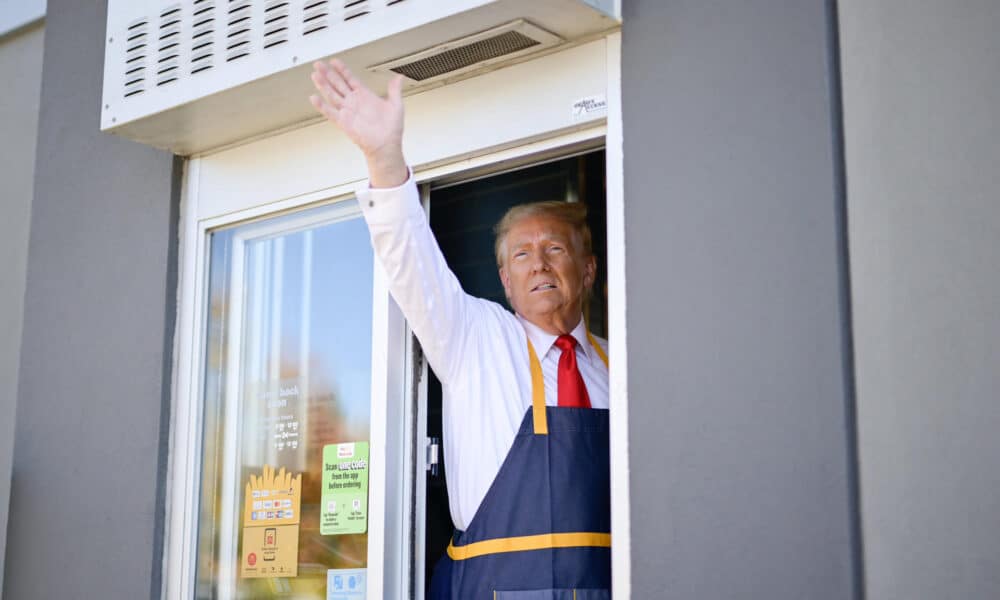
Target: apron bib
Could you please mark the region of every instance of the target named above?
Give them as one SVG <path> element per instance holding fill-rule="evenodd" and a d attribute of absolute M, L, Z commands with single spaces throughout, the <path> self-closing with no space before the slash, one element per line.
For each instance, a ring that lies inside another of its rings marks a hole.
<path fill-rule="evenodd" d="M 528 347 L 532 381 L 532 406 L 528 409 L 510 450 L 480 507 L 465 532 L 456 531 L 444 557 L 435 566 L 430 596 L 431 600 L 608 600 L 610 596 L 610 501 L 608 409 L 546 407 L 541 365 L 529 340 Z M 589 341 L 607 365 L 607 356 L 588 332 Z"/>

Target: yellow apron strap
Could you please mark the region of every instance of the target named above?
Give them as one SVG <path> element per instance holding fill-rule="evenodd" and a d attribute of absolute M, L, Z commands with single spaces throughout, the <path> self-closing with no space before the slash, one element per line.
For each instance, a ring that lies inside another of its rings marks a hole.
<path fill-rule="evenodd" d="M 534 433 L 537 435 L 548 435 L 545 395 L 543 374 L 539 359 L 529 338 L 528 343 L 528 348 L 532 385 L 532 405 Z"/>
<path fill-rule="evenodd" d="M 587 334 L 588 339 L 593 347 L 599 355 L 607 368 L 609 368 L 609 360 L 607 355 L 603 349 L 588 329 Z"/>
<path fill-rule="evenodd" d="M 574 532 L 570 533 L 554 533 L 504 538 L 491 539 L 460 546 L 454 546 L 453 541 L 448 545 L 447 552 L 451 560 L 458 561 L 489 555 L 503 553 L 560 548 L 585 547 L 611 547 L 611 537 L 609 533 Z"/>

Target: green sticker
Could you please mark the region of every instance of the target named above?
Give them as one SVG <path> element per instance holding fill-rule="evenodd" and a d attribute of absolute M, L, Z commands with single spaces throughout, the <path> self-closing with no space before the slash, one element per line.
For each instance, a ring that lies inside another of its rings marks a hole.
<path fill-rule="evenodd" d="M 320 529 L 322 535 L 337 535 L 365 533 L 367 529 L 368 499 L 369 442 L 353 442 L 323 446 L 323 466 Z"/>

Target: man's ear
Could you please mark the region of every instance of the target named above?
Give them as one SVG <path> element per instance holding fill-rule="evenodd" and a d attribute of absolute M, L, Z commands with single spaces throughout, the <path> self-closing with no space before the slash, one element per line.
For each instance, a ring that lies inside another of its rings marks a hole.
<path fill-rule="evenodd" d="M 596 279 L 596 257 L 592 254 L 586 261 L 584 267 L 584 287 L 587 289 L 591 289 Z"/>

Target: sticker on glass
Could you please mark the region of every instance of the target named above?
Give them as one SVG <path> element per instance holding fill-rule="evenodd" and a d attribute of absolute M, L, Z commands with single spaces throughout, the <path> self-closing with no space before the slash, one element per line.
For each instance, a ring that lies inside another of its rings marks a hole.
<path fill-rule="evenodd" d="M 327 573 L 327 600 L 359 600 L 365 598 L 366 578 L 366 569 L 329 569 Z"/>
<path fill-rule="evenodd" d="M 321 535 L 335 535 L 358 534 L 367 532 L 368 502 L 369 442 L 351 442 L 327 445 L 323 450 L 323 465 L 320 528 Z"/>
<path fill-rule="evenodd" d="M 251 474 L 245 489 L 243 521 L 243 536 L 241 558 L 241 578 L 276 577 L 296 577 L 298 564 L 299 512 L 301 501 L 301 474 L 294 476 L 283 468 L 275 474 L 273 467 L 264 465 L 260 476 Z M 261 510 L 278 508 L 288 506 L 288 510 Z M 254 500 L 262 497 L 270 498 L 267 500 Z"/>

